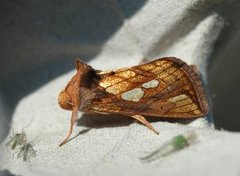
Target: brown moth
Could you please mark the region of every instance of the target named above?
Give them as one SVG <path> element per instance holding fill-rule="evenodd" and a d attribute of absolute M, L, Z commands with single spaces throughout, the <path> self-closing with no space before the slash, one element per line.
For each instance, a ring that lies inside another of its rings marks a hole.
<path fill-rule="evenodd" d="M 72 111 L 70 129 L 66 137 L 60 145 L 61 146 L 67 142 L 71 134 L 78 115 L 78 111 L 89 113 L 112 114 L 120 114 L 131 117 L 139 121 L 157 134 L 159 134 L 146 119 L 144 116 L 148 116 L 170 118 L 193 118 L 204 117 L 208 111 L 208 104 L 199 75 L 196 70 L 197 69 L 174 57 L 166 57 L 155 60 L 151 62 L 131 67 L 108 71 L 103 71 L 95 70 L 90 66 L 77 59 L 75 63 L 77 72 L 68 83 L 64 90 L 60 92 L 58 101 L 61 108 Z"/>

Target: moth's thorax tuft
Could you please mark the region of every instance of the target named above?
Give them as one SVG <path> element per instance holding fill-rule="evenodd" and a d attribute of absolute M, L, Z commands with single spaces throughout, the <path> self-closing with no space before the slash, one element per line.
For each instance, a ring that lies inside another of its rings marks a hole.
<path fill-rule="evenodd" d="M 61 91 L 58 98 L 58 102 L 61 108 L 68 110 L 72 110 L 71 99 L 70 95 L 64 90 L 62 91 Z"/>

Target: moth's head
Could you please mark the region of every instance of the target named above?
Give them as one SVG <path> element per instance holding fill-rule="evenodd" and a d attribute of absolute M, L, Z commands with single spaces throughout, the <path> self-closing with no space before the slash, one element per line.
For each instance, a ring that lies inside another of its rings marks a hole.
<path fill-rule="evenodd" d="M 64 90 L 59 93 L 58 102 L 61 108 L 68 110 L 72 110 L 73 106 L 71 102 L 72 102 L 71 96 L 70 96 L 68 92 L 65 91 L 67 90 Z"/>
<path fill-rule="evenodd" d="M 68 110 L 72 110 L 73 108 L 74 107 L 79 106 L 79 93 L 80 89 L 79 82 L 80 82 L 78 72 L 77 74 L 73 76 L 73 77 L 68 83 L 64 90 L 62 90 L 59 94 L 58 98 L 58 102 L 61 108 Z"/>
<path fill-rule="evenodd" d="M 68 83 L 64 90 L 62 90 L 59 94 L 58 98 L 58 102 L 61 108 L 68 110 L 73 110 L 74 107 L 79 107 L 80 105 L 80 95 L 81 87 L 83 83 L 87 73 L 91 70 L 91 67 L 79 60 L 75 60 L 75 65 L 77 72 Z"/>

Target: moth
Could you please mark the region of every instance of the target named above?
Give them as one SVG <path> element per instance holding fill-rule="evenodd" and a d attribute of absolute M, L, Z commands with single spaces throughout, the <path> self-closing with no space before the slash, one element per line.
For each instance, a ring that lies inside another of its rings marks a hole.
<path fill-rule="evenodd" d="M 148 116 L 170 118 L 193 118 L 204 117 L 208 111 L 208 105 L 199 74 L 193 66 L 189 66 L 183 61 L 174 57 L 165 57 L 143 64 L 114 70 L 106 71 L 95 70 L 90 66 L 79 60 L 74 61 L 77 72 L 68 83 L 64 90 L 61 91 L 58 98 L 58 102 L 61 108 L 72 111 L 70 126 L 69 132 L 65 138 L 60 144 L 60 147 L 67 142 L 71 134 L 78 115 L 78 111 L 89 113 L 112 114 L 121 114 L 135 119 L 157 134 L 158 133 L 153 127 L 144 117 Z"/>
<path fill-rule="evenodd" d="M 33 145 L 29 142 L 25 141 L 21 147 L 19 153 L 17 154 L 17 158 L 23 158 L 23 161 L 30 161 L 30 158 L 35 157 L 36 157 L 36 152 L 33 147 Z"/>

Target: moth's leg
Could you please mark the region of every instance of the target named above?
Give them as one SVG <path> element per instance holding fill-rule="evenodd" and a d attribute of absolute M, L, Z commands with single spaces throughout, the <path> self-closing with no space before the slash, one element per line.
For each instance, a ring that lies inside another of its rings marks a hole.
<path fill-rule="evenodd" d="M 71 119 L 69 131 L 67 135 L 63 141 L 59 144 L 60 147 L 66 143 L 70 137 L 72 133 L 74 124 L 75 124 L 76 120 L 78 116 L 78 108 L 77 107 L 73 107 L 75 108 L 73 109 Z"/>
<path fill-rule="evenodd" d="M 135 115 L 131 116 L 131 117 L 139 121 L 144 125 L 151 130 L 156 134 L 158 134 L 160 133 L 153 128 L 153 127 L 143 116 L 139 115 Z"/>

